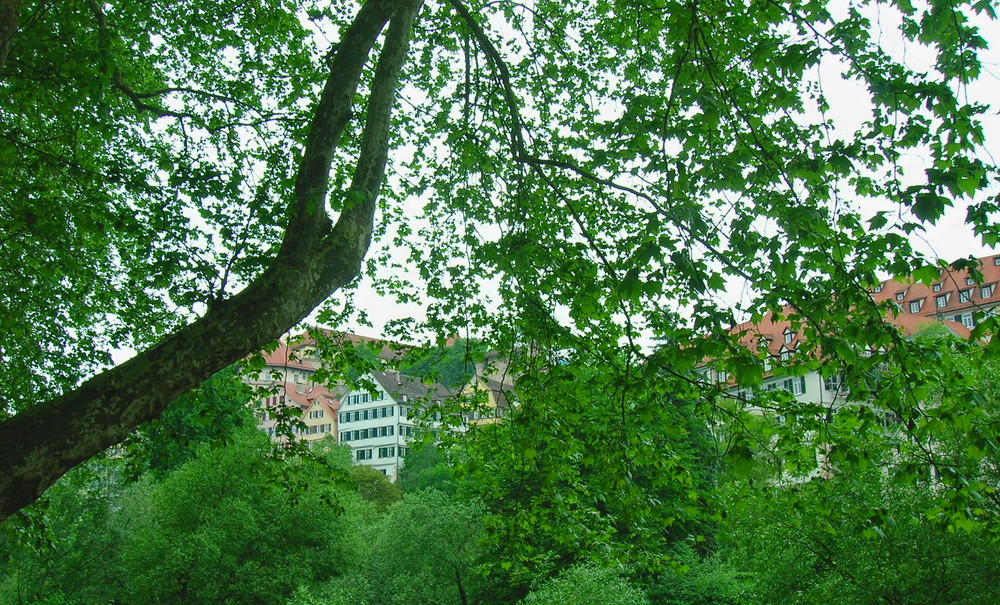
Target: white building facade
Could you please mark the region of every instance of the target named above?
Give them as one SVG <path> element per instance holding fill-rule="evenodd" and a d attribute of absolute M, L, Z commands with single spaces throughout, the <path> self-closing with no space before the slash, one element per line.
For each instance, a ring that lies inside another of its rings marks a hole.
<path fill-rule="evenodd" d="M 392 372 L 371 372 L 342 397 L 338 420 L 338 442 L 352 447 L 352 457 L 354 464 L 371 466 L 395 481 L 403 464 L 403 460 L 414 437 L 421 428 L 434 428 L 436 422 L 418 426 L 413 413 L 415 408 L 448 396 L 448 392 L 438 385 L 430 388 L 419 380 Z"/>

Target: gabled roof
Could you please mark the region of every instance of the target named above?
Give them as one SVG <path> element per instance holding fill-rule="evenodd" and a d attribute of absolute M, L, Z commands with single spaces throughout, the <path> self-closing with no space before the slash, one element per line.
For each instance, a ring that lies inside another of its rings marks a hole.
<path fill-rule="evenodd" d="M 289 346 L 285 341 L 280 341 L 277 347 L 274 351 L 268 352 L 263 352 L 265 363 L 269 366 L 295 368 L 299 368 L 313 372 L 317 370 L 316 366 L 296 353 L 298 347 Z"/>
<path fill-rule="evenodd" d="M 947 268 L 940 271 L 937 279 L 929 285 L 919 282 L 892 279 L 881 282 L 872 293 L 872 298 L 877 302 L 892 301 L 900 308 L 901 314 L 912 314 L 926 316 L 943 315 L 947 316 L 959 311 L 968 311 L 983 307 L 987 308 L 1000 303 L 1000 274 L 1000 256 L 990 255 L 979 259 L 979 269 L 983 276 L 981 283 L 968 283 L 969 273 L 968 269 L 956 270 Z M 919 309 L 911 312 L 911 305 L 915 302 L 921 302 Z M 938 306 L 938 297 L 942 297 L 943 306 Z M 965 291 L 969 295 L 964 299 L 959 295 Z M 983 297 L 985 286 L 990 296 Z M 988 286 L 994 285 L 990 293 Z"/>
<path fill-rule="evenodd" d="M 405 375 L 394 370 L 384 371 L 371 371 L 370 374 L 377 383 L 395 398 L 404 396 L 410 399 L 420 399 L 425 398 L 438 399 L 451 397 L 452 393 L 442 385 L 436 382 L 431 385 L 427 385 L 420 379 Z"/>
<path fill-rule="evenodd" d="M 961 323 L 950 320 L 941 320 L 930 317 L 916 315 L 900 314 L 895 317 L 886 319 L 887 323 L 894 325 L 898 328 L 903 336 L 908 338 L 918 333 L 937 326 L 944 326 L 957 336 L 967 340 L 971 335 L 971 331 Z"/>
<path fill-rule="evenodd" d="M 379 358 L 385 360 L 395 360 L 401 358 L 404 354 L 405 346 L 385 339 L 370 337 L 347 332 L 341 332 L 318 327 L 312 327 L 305 333 L 291 339 L 291 348 L 295 350 L 317 346 L 317 340 L 314 334 L 321 334 L 323 338 L 342 346 L 356 347 L 360 345 L 382 347 L 376 352 Z"/>
<path fill-rule="evenodd" d="M 800 331 L 795 331 L 792 319 L 774 319 L 774 315 L 768 311 L 760 322 L 744 322 L 733 327 L 729 333 L 739 336 L 739 343 L 750 350 L 757 350 L 762 344 L 771 356 L 779 357 L 782 351 L 794 351 L 805 338 Z M 901 313 L 895 316 L 886 316 L 885 322 L 896 327 L 904 337 L 908 338 L 920 332 L 936 326 L 943 326 L 959 337 L 967 339 L 971 336 L 970 330 L 962 324 L 955 321 L 938 319 L 933 316 L 913 315 Z M 793 335 L 790 343 L 785 342 L 786 331 Z M 792 309 L 786 309 L 785 316 L 793 314 Z"/>
<path fill-rule="evenodd" d="M 733 327 L 729 333 L 740 336 L 739 341 L 746 348 L 756 350 L 762 345 L 766 348 L 769 354 L 776 357 L 784 350 L 795 350 L 804 339 L 800 331 L 794 328 L 790 319 L 784 319 L 776 320 L 773 314 L 768 311 L 760 322 L 743 322 Z M 785 343 L 786 332 L 791 333 L 792 337 L 789 343 Z"/>
<path fill-rule="evenodd" d="M 291 383 L 286 383 L 284 391 L 286 398 L 298 405 L 304 412 L 312 407 L 314 403 L 318 401 L 326 407 L 332 412 L 336 412 L 340 406 L 339 396 L 322 386 L 309 387 L 305 387 Z"/>

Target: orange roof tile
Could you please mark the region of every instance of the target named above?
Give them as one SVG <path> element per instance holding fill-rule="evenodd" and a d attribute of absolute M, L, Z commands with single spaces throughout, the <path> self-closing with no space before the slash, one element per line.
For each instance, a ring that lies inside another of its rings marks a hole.
<path fill-rule="evenodd" d="M 989 308 L 1000 303 L 1000 291 L 997 287 L 1000 282 L 1000 256 L 987 256 L 979 259 L 979 269 L 983 277 L 982 282 L 977 282 L 971 278 L 967 269 L 957 270 L 947 268 L 940 271 L 937 280 L 928 286 L 923 283 L 892 279 L 883 281 L 871 295 L 876 302 L 892 301 L 900 308 L 901 314 L 910 314 L 928 317 L 939 315 L 947 317 L 963 312 L 977 311 Z"/>

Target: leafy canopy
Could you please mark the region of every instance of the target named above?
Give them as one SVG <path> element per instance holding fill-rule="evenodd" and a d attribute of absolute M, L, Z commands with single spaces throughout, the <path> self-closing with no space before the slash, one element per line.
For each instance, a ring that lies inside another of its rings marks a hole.
<path fill-rule="evenodd" d="M 0 72 L 0 199 L 0 264 L 3 414 L 15 415 L 62 392 L 93 398 L 73 388 L 106 365 L 117 347 L 146 348 L 197 316 L 207 331 L 181 331 L 188 351 L 221 349 L 240 326 L 274 330 L 302 319 L 300 309 L 266 325 L 252 322 L 263 307 L 225 305 L 240 288 L 280 309 L 295 296 L 287 286 L 300 274 L 310 288 L 319 278 L 307 268 L 316 256 L 338 269 L 329 287 L 308 289 L 306 308 L 354 277 L 354 254 L 328 256 L 329 246 L 368 241 L 364 213 L 374 211 L 374 249 L 366 269 L 380 291 L 423 304 L 434 334 L 475 336 L 512 358 L 512 372 L 530 377 L 556 351 L 572 351 L 580 364 L 600 364 L 616 375 L 611 385 L 643 381 L 682 400 L 716 405 L 721 390 L 691 372 L 706 359 L 717 359 L 730 376 L 760 382 L 764 360 L 739 347 L 727 333 L 736 313 L 794 312 L 815 357 L 803 363 L 872 374 L 887 366 L 913 388 L 883 392 L 879 403 L 907 418 L 922 419 L 919 394 L 957 379 L 949 368 L 922 363 L 923 346 L 901 340 L 866 294 L 880 274 L 905 275 L 939 264 L 914 252 L 909 242 L 953 206 L 968 206 L 967 222 L 985 245 L 997 245 L 995 167 L 982 158 L 984 105 L 965 93 L 983 71 L 978 54 L 987 46 L 976 23 L 996 15 L 986 0 L 834 4 L 815 0 L 534 2 L 426 1 L 409 30 L 402 6 L 381 2 L 213 2 L 188 0 L 166 3 L 24 2 Z M 844 132 L 827 70 L 835 66 L 865 93 L 862 122 Z M 149 379 L 165 400 L 140 413 L 115 414 L 113 442 L 177 395 L 142 356 L 129 380 Z M 210 374 L 260 346 L 250 337 L 203 369 L 196 354 L 180 353 L 166 372 Z M 336 110 L 319 90 L 324 80 L 341 84 L 358 107 Z M 351 75 L 383 25 L 393 23 L 379 43 L 388 58 Z M 357 306 L 338 297 L 319 316 L 332 324 L 350 317 Z M 747 295 L 735 311 L 717 301 L 732 282 L 745 283 Z M 891 45 L 920 50 L 926 63 L 912 68 Z M 399 84 L 388 76 L 410 40 Z M 383 196 L 379 158 L 392 149 Z M 128 383 L 123 369 L 100 396 Z M 651 356 L 641 343 L 649 337 L 664 344 Z M 403 334 L 416 325 L 402 320 L 389 329 Z M 980 335 L 990 339 L 996 325 L 987 321 Z M 886 208 L 873 214 L 864 209 L 870 200 Z M 393 88 L 404 101 L 390 112 Z"/>

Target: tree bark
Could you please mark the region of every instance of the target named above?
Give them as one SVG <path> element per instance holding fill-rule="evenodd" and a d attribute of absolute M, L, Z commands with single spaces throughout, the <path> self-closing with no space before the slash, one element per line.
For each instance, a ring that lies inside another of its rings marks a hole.
<path fill-rule="evenodd" d="M 244 358 L 279 338 L 326 298 L 358 275 L 370 242 L 377 196 L 386 163 L 390 118 L 400 71 L 407 52 L 410 27 L 421 0 L 368 0 L 345 33 L 314 114 L 289 210 L 289 224 L 279 251 L 270 267 L 241 292 L 212 306 L 203 317 L 121 365 L 97 375 L 73 391 L 30 408 L 0 424 L 0 522 L 38 498 L 57 479 L 78 464 L 124 440 L 137 426 L 160 415 L 169 402 L 195 387 L 221 369 Z M 370 93 L 360 155 L 350 189 L 342 192 L 345 202 L 335 226 L 327 213 L 328 175 L 336 143 L 350 118 L 351 108 L 362 71 L 377 38 L 389 22 Z"/>

